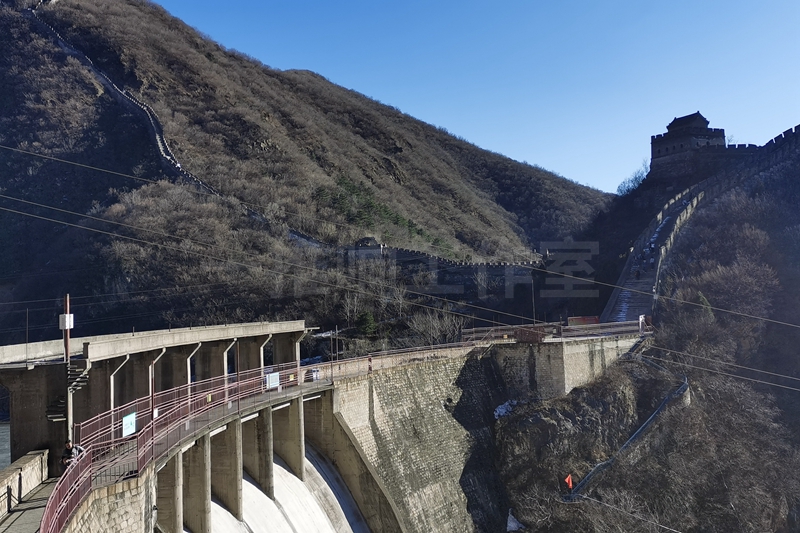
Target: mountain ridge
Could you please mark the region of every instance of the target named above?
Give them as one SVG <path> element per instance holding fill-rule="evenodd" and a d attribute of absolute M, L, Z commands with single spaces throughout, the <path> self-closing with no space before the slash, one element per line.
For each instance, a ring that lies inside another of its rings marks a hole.
<path fill-rule="evenodd" d="M 410 248 L 459 261 L 526 260 L 541 240 L 562 238 L 582 230 L 607 204 L 610 196 L 478 147 L 308 71 L 276 71 L 208 40 L 152 3 L 142 1 L 100 2 L 69 0 L 44 4 L 22 1 L 0 4 L 7 54 L 0 63 L 3 80 L 0 142 L 28 153 L 0 151 L 6 206 L 16 198 L 38 202 L 25 219 L 5 211 L 1 216 L 7 230 L 0 239 L 7 252 L 0 262 L 11 275 L 5 285 L 6 301 L 21 301 L 68 292 L 106 300 L 87 313 L 92 320 L 108 320 L 110 315 L 141 316 L 148 301 L 123 295 L 193 285 L 229 285 L 230 294 L 208 291 L 159 300 L 147 326 L 280 317 L 312 309 L 309 320 L 343 320 L 342 298 L 355 282 L 342 276 L 335 259 L 320 251 L 296 249 L 287 239 L 291 228 L 339 248 L 367 235 L 399 248 Z M 132 96 L 154 112 L 177 163 L 221 195 L 217 199 L 200 193 L 161 158 L 146 117 L 127 101 Z M 196 250 L 201 245 L 218 250 L 219 259 L 181 255 L 176 249 Z M 379 296 L 368 295 L 360 306 L 384 317 Z M 102 238 L 60 225 L 53 219 L 112 234 Z M 392 288 L 403 283 L 393 271 L 374 274 Z M 298 278 L 297 264 L 314 265 L 316 272 Z M 82 167 L 31 157 L 32 153 L 74 162 Z M 237 268 L 225 263 L 235 257 L 255 264 Z M 92 221 L 81 219 L 80 212 L 97 217 Z M 122 99 L 107 84 L 120 88 Z M 51 220 L 32 220 L 35 214 Z"/>

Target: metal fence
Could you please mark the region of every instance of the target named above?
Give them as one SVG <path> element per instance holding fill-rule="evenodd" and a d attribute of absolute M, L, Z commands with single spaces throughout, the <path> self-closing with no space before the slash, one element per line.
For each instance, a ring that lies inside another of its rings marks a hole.
<path fill-rule="evenodd" d="M 560 337 L 566 338 L 602 336 L 643 334 L 639 321 L 627 321 L 625 322 L 616 322 L 570 326 L 563 326 L 560 331 Z"/>
<path fill-rule="evenodd" d="M 181 386 L 138 399 L 74 426 L 75 439 L 85 450 L 59 480 L 46 505 L 40 528 L 41 533 L 60 533 L 84 498 L 94 489 L 114 484 L 137 475 L 151 462 L 163 459 L 176 447 L 192 440 L 226 418 L 239 415 L 283 398 L 290 398 L 299 395 L 295 387 L 309 383 L 332 384 L 334 380 L 368 374 L 374 371 L 423 362 L 440 360 L 463 355 L 484 342 L 539 342 L 543 340 L 640 333 L 639 322 L 571 326 L 551 323 L 463 330 L 465 342 L 372 353 L 366 356 L 304 366 L 295 362 L 229 374 Z"/>
<path fill-rule="evenodd" d="M 67 469 L 56 485 L 44 511 L 40 531 L 44 533 L 58 533 L 63 529 L 74 511 L 91 490 L 110 485 L 138 475 L 151 461 L 161 459 L 174 447 L 206 430 L 211 425 L 227 416 L 268 403 L 278 398 L 297 395 L 291 388 L 299 384 L 301 368 L 296 362 L 222 376 L 181 386 L 139 399 L 99 415 L 75 426 L 75 440 L 86 450 Z M 314 367 L 303 367 L 312 377 Z"/>
<path fill-rule="evenodd" d="M 647 333 L 641 329 L 638 321 L 630 321 L 626 322 L 619 322 L 565 326 L 560 323 L 551 323 L 489 327 L 466 329 L 462 330 L 462 340 L 467 342 L 480 343 L 519 342 L 537 342 L 560 341 L 566 339 L 582 337 L 596 337 L 616 335 L 629 335 Z"/>
<path fill-rule="evenodd" d="M 114 484 L 136 476 L 151 462 L 163 459 L 178 446 L 189 442 L 226 418 L 253 411 L 274 401 L 298 396 L 297 386 L 332 384 L 334 380 L 368 374 L 374 371 L 422 362 L 439 360 L 465 354 L 474 347 L 474 343 L 458 343 L 403 350 L 379 352 L 360 357 L 304 366 L 294 363 L 266 367 L 222 376 L 181 386 L 141 398 L 75 425 L 74 440 L 86 449 L 61 477 L 48 500 L 40 526 L 41 533 L 60 533 L 82 501 L 93 489 Z"/>

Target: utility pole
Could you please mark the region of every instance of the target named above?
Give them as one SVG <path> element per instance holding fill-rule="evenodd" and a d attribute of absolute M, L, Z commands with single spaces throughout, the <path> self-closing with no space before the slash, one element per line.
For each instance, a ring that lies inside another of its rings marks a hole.
<path fill-rule="evenodd" d="M 66 409 L 67 437 L 70 441 L 72 438 L 73 415 L 72 396 L 69 380 L 70 352 L 69 344 L 70 338 L 70 329 L 72 329 L 74 324 L 74 318 L 69 309 L 69 294 L 66 294 L 64 301 L 64 314 L 59 317 L 59 327 L 64 331 L 64 361 L 66 364 L 67 382 L 66 399 Z"/>
<path fill-rule="evenodd" d="M 60 316 L 59 327 L 63 330 L 64 348 L 64 362 L 69 363 L 69 347 L 70 335 L 69 331 L 72 327 L 72 315 L 70 315 L 69 304 L 69 294 L 66 294 L 64 301 L 64 314 Z"/>

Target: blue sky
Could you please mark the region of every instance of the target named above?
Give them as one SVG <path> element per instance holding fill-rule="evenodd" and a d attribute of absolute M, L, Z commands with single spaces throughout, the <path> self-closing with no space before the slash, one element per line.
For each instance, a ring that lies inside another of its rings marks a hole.
<path fill-rule="evenodd" d="M 653 2 L 639 0 L 599 1 L 556 0 L 544 1 L 411 0 L 390 2 L 381 0 L 277 0 L 225 2 L 218 0 L 155 0 L 169 12 L 225 46 L 245 53 L 276 69 L 311 69 L 337 84 L 358 91 L 424 121 L 439 126 L 479 146 L 545 168 L 580 183 L 611 192 L 649 157 L 650 135 L 663 133 L 671 119 L 698 111 L 737 142 L 759 144 L 800 123 L 800 2 L 793 0 L 768 1 L 708 0 Z"/>

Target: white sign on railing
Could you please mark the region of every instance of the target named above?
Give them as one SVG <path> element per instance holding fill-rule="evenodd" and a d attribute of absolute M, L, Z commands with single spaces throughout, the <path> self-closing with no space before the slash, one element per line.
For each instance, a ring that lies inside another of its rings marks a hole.
<path fill-rule="evenodd" d="M 271 373 L 266 376 L 266 385 L 267 389 L 273 389 L 278 387 L 280 383 L 280 373 L 276 372 L 275 373 Z"/>
<path fill-rule="evenodd" d="M 123 438 L 133 434 L 136 432 L 136 411 L 123 417 L 122 422 L 122 436 Z"/>

